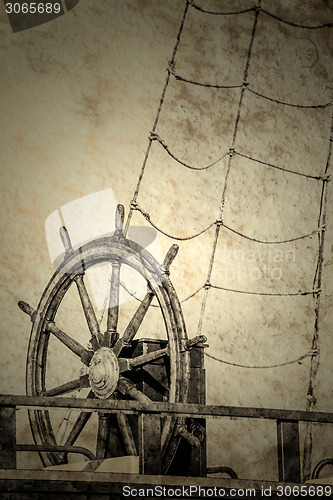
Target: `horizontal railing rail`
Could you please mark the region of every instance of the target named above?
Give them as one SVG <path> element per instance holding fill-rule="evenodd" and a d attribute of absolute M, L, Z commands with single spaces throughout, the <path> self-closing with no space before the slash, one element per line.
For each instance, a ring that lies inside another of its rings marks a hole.
<path fill-rule="evenodd" d="M 279 481 L 299 483 L 304 481 L 301 470 L 299 422 L 326 424 L 333 424 L 333 413 L 325 412 L 249 407 L 240 407 L 217 405 L 193 404 L 158 402 L 151 401 L 146 403 L 135 401 L 103 399 L 38 396 L 10 395 L 2 394 L 0 398 L 0 415 L 2 431 L 0 438 L 0 468 L 16 468 L 16 451 L 37 451 L 80 452 L 84 449 L 58 447 L 54 445 L 52 449 L 47 445 L 20 445 L 16 443 L 16 410 L 23 408 L 29 410 L 76 409 L 82 412 L 122 413 L 138 415 L 140 419 L 158 419 L 163 416 L 182 417 L 188 417 L 194 419 L 220 418 L 227 417 L 235 420 L 240 418 L 273 420 L 276 424 L 277 436 L 276 445 L 277 449 Z M 312 473 L 318 477 L 320 471 L 327 463 L 332 464 L 332 459 L 321 460 Z M 143 466 L 142 472 L 152 474 L 148 466 Z M 209 468 L 205 469 L 204 475 L 209 473 Z M 93 459 L 93 453 L 89 458 Z"/>
<path fill-rule="evenodd" d="M 174 416 L 212 418 L 226 417 L 237 418 L 253 418 L 301 422 L 333 423 L 333 413 L 325 412 L 247 407 L 241 407 L 214 405 L 171 403 L 158 402 L 144 403 L 136 401 L 114 400 L 67 398 L 60 397 L 36 396 L 6 395 L 0 395 L 0 407 L 24 407 L 32 409 L 70 408 L 88 412 L 95 411 L 102 411 L 106 413 L 115 413 L 119 411 L 132 414 L 157 414 Z"/>

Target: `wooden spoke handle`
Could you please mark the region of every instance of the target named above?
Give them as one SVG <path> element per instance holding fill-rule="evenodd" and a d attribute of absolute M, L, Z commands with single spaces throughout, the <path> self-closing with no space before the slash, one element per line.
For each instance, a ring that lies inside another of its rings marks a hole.
<path fill-rule="evenodd" d="M 124 206 L 118 203 L 115 216 L 115 232 L 118 234 L 123 234 L 123 230 L 124 218 L 125 213 Z"/>
<path fill-rule="evenodd" d="M 27 302 L 23 301 L 19 301 L 18 303 L 18 307 L 25 313 L 30 316 L 32 322 L 34 322 L 36 316 L 36 312 Z"/>
<path fill-rule="evenodd" d="M 170 267 L 176 256 L 178 252 L 179 248 L 180 247 L 176 244 L 173 244 L 169 249 L 164 259 L 163 266 L 163 267 L 167 273 L 168 272 Z"/>
<path fill-rule="evenodd" d="M 65 249 L 65 253 L 68 254 L 73 252 L 73 250 L 69 234 L 65 226 L 61 226 L 59 230 L 61 240 Z"/>

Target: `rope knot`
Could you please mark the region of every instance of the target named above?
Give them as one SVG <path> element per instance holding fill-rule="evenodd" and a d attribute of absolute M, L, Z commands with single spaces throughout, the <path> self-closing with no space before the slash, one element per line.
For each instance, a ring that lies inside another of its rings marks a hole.
<path fill-rule="evenodd" d="M 211 284 L 210 282 L 207 282 L 205 283 L 203 288 L 206 290 L 210 289 L 212 285 Z"/>
<path fill-rule="evenodd" d="M 175 73 L 175 63 L 170 61 L 168 63 L 167 69 L 168 73 L 174 75 L 172 76 L 176 76 Z"/>
<path fill-rule="evenodd" d="M 150 216 L 148 212 L 147 212 L 137 205 L 137 210 L 140 211 L 140 212 L 144 217 L 147 221 L 150 221 Z"/>
<path fill-rule="evenodd" d="M 160 143 L 163 147 L 167 149 L 168 147 L 166 143 L 161 138 L 158 134 L 154 132 L 150 132 L 149 139 L 149 140 L 154 141 L 156 141 Z"/>
<path fill-rule="evenodd" d="M 308 404 L 313 406 L 316 405 L 317 401 L 317 398 L 312 394 L 307 394 L 307 397 L 306 398 L 308 402 Z"/>
<path fill-rule="evenodd" d="M 229 148 L 229 156 L 232 157 L 236 154 L 235 148 Z"/>
<path fill-rule="evenodd" d="M 153 141 L 156 140 L 160 140 L 160 139 L 159 135 L 154 132 L 151 131 L 149 137 L 149 139 Z"/>
<path fill-rule="evenodd" d="M 243 81 L 242 86 L 242 88 L 245 88 L 249 86 L 249 82 L 245 81 Z"/>
<path fill-rule="evenodd" d="M 138 210 L 138 205 L 136 201 L 132 200 L 130 203 L 130 209 L 133 210 Z"/>
<path fill-rule="evenodd" d="M 223 220 L 221 219 L 219 219 L 215 221 L 215 223 L 218 227 L 223 226 Z"/>

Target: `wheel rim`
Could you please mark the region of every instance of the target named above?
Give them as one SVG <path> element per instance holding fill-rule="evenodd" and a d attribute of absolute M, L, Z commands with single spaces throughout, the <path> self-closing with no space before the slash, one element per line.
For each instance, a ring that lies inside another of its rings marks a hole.
<path fill-rule="evenodd" d="M 50 389 L 46 387 L 46 370 L 50 333 L 45 326 L 55 321 L 58 309 L 63 299 L 78 275 L 90 268 L 103 262 L 118 263 L 123 266 L 129 266 L 144 277 L 157 299 L 158 306 L 162 313 L 169 351 L 170 375 L 168 402 L 187 402 L 189 371 L 188 352 L 182 348 L 186 337 L 186 331 L 180 306 L 177 296 L 169 278 L 152 256 L 136 243 L 124 239 L 100 238 L 84 245 L 79 249 L 68 256 L 55 272 L 41 298 L 33 325 L 29 345 L 27 365 L 27 394 L 37 396 Z M 33 435 L 36 443 L 49 444 L 56 444 L 55 434 L 50 415 L 48 410 L 31 410 L 29 416 Z M 175 428 L 176 422 L 175 418 L 166 418 L 162 428 L 162 472 L 167 472 L 178 445 L 179 438 L 176 437 Z M 63 457 L 58 454 L 45 452 L 40 454 L 44 465 L 57 465 L 63 461 Z M 90 419 L 86 415 L 80 414 L 83 428 L 85 418 Z M 126 370 L 121 377 L 126 379 Z M 142 396 L 136 394 L 134 400 Z M 89 329 L 91 334 L 91 326 L 88 322 Z M 122 358 L 119 351 L 118 358 Z M 118 346 L 113 345 L 111 350 Z"/>

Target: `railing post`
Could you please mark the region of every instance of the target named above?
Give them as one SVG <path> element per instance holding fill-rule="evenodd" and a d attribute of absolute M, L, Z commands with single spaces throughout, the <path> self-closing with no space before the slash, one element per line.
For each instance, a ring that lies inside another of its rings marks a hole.
<path fill-rule="evenodd" d="M 140 459 L 139 466 L 139 472 L 142 474 L 148 474 L 161 475 L 161 420 L 159 415 L 141 414 L 138 420 L 139 425 L 138 434 L 139 447 L 138 451 Z"/>
<path fill-rule="evenodd" d="M 206 387 L 204 363 L 204 348 L 200 347 L 193 347 L 190 352 L 190 378 L 189 399 L 189 403 L 194 404 L 206 404 Z M 202 477 L 206 476 L 207 462 L 206 439 L 206 420 L 202 418 L 200 419 L 193 419 L 193 427 L 198 426 L 199 434 L 202 434 L 201 446 L 198 448 L 192 446 L 190 460 L 190 466 L 188 472 L 189 476 L 198 476 Z M 194 433 L 196 436 L 196 432 L 194 429 Z"/>
<path fill-rule="evenodd" d="M 0 469 L 16 469 L 16 407 L 0 407 Z"/>
<path fill-rule="evenodd" d="M 290 482 L 301 483 L 300 451 L 299 446 L 299 425 L 298 421 L 293 421 L 277 420 L 277 434 L 278 456 L 278 462 L 279 482 Z"/>

